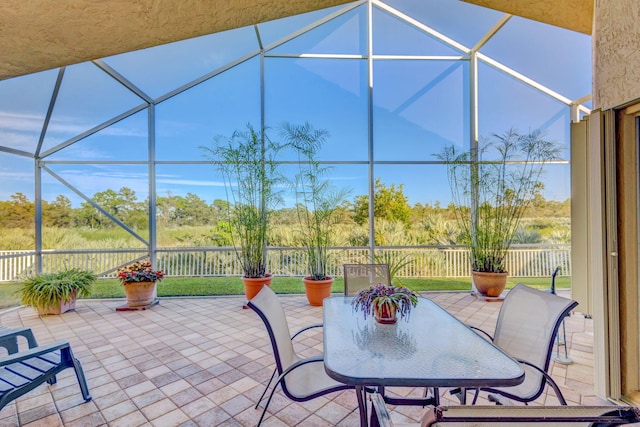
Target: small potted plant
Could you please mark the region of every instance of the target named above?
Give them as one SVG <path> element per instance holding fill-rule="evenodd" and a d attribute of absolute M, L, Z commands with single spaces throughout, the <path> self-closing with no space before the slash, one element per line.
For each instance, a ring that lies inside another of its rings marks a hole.
<path fill-rule="evenodd" d="M 96 275 L 91 272 L 73 268 L 54 273 L 46 273 L 35 275 L 26 279 L 23 284 L 20 290 L 22 304 L 35 307 L 39 315 L 54 314 L 60 314 L 75 309 L 76 298 L 90 296 L 93 283 L 96 281 Z"/>
<path fill-rule="evenodd" d="M 141 307 L 149 305 L 153 303 L 156 282 L 163 280 L 165 273 L 161 270 L 153 270 L 151 262 L 146 261 L 134 263 L 117 270 L 117 275 L 124 288 L 127 299 L 127 305 L 130 307 Z"/>
<path fill-rule="evenodd" d="M 287 147 L 293 148 L 298 156 L 298 171 L 290 184 L 295 195 L 296 204 L 295 208 L 299 225 L 299 233 L 301 244 L 306 251 L 308 275 L 303 278 L 307 298 L 311 306 L 321 306 L 324 298 L 330 295 L 334 279 L 327 274 L 330 260 L 329 248 L 331 244 L 335 225 L 338 219 L 336 213 L 338 208 L 351 191 L 346 188 L 338 189 L 333 186 L 327 176 L 332 167 L 323 167 L 317 159 L 317 155 L 329 136 L 326 130 L 316 130 L 308 123 L 297 125 L 286 123 L 282 125 L 281 134 Z"/>
<path fill-rule="evenodd" d="M 371 285 L 367 288 L 360 290 L 353 299 L 352 304 L 354 310 L 360 310 L 364 312 L 365 319 L 369 314 L 373 314 L 378 322 L 384 324 L 392 324 L 396 323 L 398 314 L 402 318 L 408 317 L 412 308 L 416 306 L 418 301 L 418 294 L 409 288 L 380 283 Z"/>

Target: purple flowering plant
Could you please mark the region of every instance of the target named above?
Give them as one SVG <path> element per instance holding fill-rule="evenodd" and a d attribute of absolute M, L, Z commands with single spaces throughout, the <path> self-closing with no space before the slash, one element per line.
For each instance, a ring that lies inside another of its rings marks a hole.
<path fill-rule="evenodd" d="M 395 307 L 397 315 L 401 318 L 408 317 L 412 308 L 416 306 L 418 301 L 418 294 L 414 291 L 405 287 L 400 287 L 380 283 L 373 284 L 368 287 L 361 290 L 354 296 L 352 303 L 353 310 L 363 310 L 365 319 L 370 314 L 374 314 L 374 309 L 376 306 L 380 307 L 385 305 Z"/>
<path fill-rule="evenodd" d="M 117 270 L 117 276 L 123 286 L 129 283 L 142 282 L 153 282 L 160 281 L 164 278 L 165 274 L 162 270 L 153 270 L 150 262 L 147 261 L 143 262 L 136 262 Z"/>

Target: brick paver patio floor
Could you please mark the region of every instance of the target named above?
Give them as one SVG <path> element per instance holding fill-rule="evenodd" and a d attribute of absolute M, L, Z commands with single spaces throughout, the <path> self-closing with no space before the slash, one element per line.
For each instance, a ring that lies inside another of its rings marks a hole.
<path fill-rule="evenodd" d="M 32 328 L 39 343 L 43 344 L 60 339 L 68 339 L 76 356 L 82 363 L 93 400 L 84 404 L 72 369 L 58 375 L 58 383 L 52 386 L 43 385 L 0 410 L 0 426 L 208 426 L 255 426 L 262 409 L 253 409 L 274 367 L 272 351 L 263 323 L 253 311 L 242 309 L 243 298 L 237 297 L 213 298 L 166 298 L 149 310 L 116 312 L 115 308 L 123 304 L 122 300 L 94 301 L 78 300 L 76 311 L 57 316 L 38 317 L 31 307 L 0 313 L 0 325 L 10 327 L 24 326 Z M 569 365 L 553 364 L 552 372 L 570 405 L 606 404 L 593 393 L 593 349 L 592 321 L 578 313 L 566 319 L 568 352 L 574 363 Z M 358 426 L 358 414 L 355 393 L 349 390 L 300 404 L 292 402 L 277 391 L 263 426 Z M 424 294 L 467 323 L 492 332 L 501 303 L 479 301 L 467 292 Z M 308 306 L 305 296 L 283 296 L 281 300 L 285 308 L 292 332 L 304 326 L 321 321 L 322 308 Z M 322 335 L 319 329 L 296 339 L 296 350 L 304 357 L 322 352 Z M 416 420 L 422 412 L 422 408 L 399 407 L 393 408 L 393 418 L 398 421 Z M 547 392 L 535 403 L 556 404 L 553 392 Z M 393 389 L 398 395 L 420 394 L 423 390 Z M 442 390 L 442 404 L 453 403 L 446 390 Z"/>

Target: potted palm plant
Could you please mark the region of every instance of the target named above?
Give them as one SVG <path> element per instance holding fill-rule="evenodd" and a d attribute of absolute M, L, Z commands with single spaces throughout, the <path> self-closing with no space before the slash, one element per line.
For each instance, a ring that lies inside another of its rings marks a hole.
<path fill-rule="evenodd" d="M 507 277 L 506 256 L 523 217 L 531 202 L 544 188 L 541 179 L 545 164 L 559 158 L 560 148 L 555 142 L 547 140 L 538 129 L 523 135 L 513 128 L 502 134 L 494 134 L 487 140 L 483 141 L 482 148 L 476 151 L 462 152 L 453 147 L 447 147 L 437 157 L 446 163 L 453 202 L 456 206 L 456 221 L 461 230 L 462 243 L 469 249 L 473 283 L 476 291 L 485 296 L 498 297 L 505 288 Z M 496 159 L 488 159 L 484 157 L 492 156 Z"/>
<path fill-rule="evenodd" d="M 208 156 L 223 178 L 228 202 L 226 213 L 227 220 L 230 225 L 232 242 L 243 273 L 243 280 L 247 299 L 253 298 L 265 284 L 270 285 L 272 277 L 267 271 L 266 252 L 269 219 L 273 210 L 281 201 L 281 193 L 276 190 L 283 177 L 278 173 L 275 159 L 279 146 L 268 138 L 264 130 L 258 132 L 248 123 L 246 131 L 236 131 L 229 137 L 219 136 L 215 138 L 213 147 L 204 147 Z"/>
<path fill-rule="evenodd" d="M 96 279 L 96 275 L 91 272 L 79 269 L 71 268 L 59 272 L 51 273 L 44 273 L 28 277 L 23 283 L 20 289 L 21 299 L 22 304 L 33 307 L 37 310 L 39 315 L 54 314 L 61 314 L 67 311 L 75 309 L 76 298 L 90 296 L 92 287 Z"/>
<path fill-rule="evenodd" d="M 408 317 L 412 308 L 416 306 L 418 302 L 418 294 L 406 287 L 399 287 L 392 285 L 380 283 L 371 285 L 367 288 L 361 289 L 354 297 L 352 301 L 353 309 L 363 311 L 365 319 L 369 315 L 373 314 L 378 323 L 387 324 L 392 324 L 396 323 L 398 314 L 402 318 Z"/>
<path fill-rule="evenodd" d="M 331 167 L 322 166 L 318 160 L 317 155 L 329 136 L 328 131 L 320 129 L 316 130 L 311 124 L 295 125 L 285 123 L 282 127 L 281 133 L 285 145 L 294 149 L 298 157 L 297 165 L 298 169 L 291 183 L 296 202 L 296 214 L 298 219 L 300 242 L 306 251 L 307 273 L 303 280 L 308 301 L 312 306 L 321 306 L 323 299 L 330 295 L 333 282 L 333 278 L 327 274 L 330 258 L 329 248 L 332 243 L 332 231 L 336 221 L 336 210 L 351 191 L 345 188 L 339 189 L 333 186 L 327 177 Z"/>

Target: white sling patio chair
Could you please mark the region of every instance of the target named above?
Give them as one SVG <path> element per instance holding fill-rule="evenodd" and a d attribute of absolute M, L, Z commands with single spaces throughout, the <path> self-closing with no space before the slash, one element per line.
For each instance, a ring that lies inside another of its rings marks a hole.
<path fill-rule="evenodd" d="M 331 379 L 324 370 L 324 361 L 322 355 L 306 358 L 302 358 L 295 352 L 290 334 L 286 316 L 278 298 L 270 287 L 264 286 L 260 292 L 246 304 L 256 312 L 265 324 L 273 349 L 278 377 L 270 393 L 259 420 L 258 426 L 262 423 L 265 413 L 279 384 L 284 394 L 290 399 L 297 402 L 303 402 L 337 391 L 355 388 Z M 264 392 L 258 403 L 263 399 Z"/>
<path fill-rule="evenodd" d="M 360 290 L 368 287 L 370 285 L 380 283 L 390 285 L 391 283 L 389 264 L 343 264 L 345 296 L 353 296 Z"/>
<path fill-rule="evenodd" d="M 481 388 L 480 390 L 490 392 L 489 400 L 499 404 L 507 403 L 504 398 L 521 402 L 526 404 L 538 398 L 543 393 L 546 383 L 553 389 L 561 405 L 567 404 L 558 386 L 548 373 L 556 335 L 559 327 L 566 316 L 578 305 L 576 301 L 518 284 L 506 296 L 498 316 L 495 332 L 493 337 L 480 329 L 474 328 L 487 336 L 496 345 L 524 365 L 525 377 L 524 382 L 517 386 L 496 388 Z M 473 404 L 479 395 L 477 389 Z M 451 394 L 457 394 L 454 389 Z"/>

